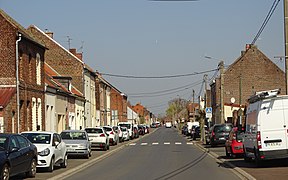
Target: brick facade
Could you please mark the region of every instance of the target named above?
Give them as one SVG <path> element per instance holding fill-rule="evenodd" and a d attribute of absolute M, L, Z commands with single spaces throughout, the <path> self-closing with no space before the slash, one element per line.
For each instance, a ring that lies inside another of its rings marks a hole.
<path fill-rule="evenodd" d="M 71 80 L 72 85 L 76 87 L 83 95 L 84 93 L 84 85 L 83 81 L 84 75 L 84 64 L 82 60 L 78 58 L 82 58 L 73 54 L 74 51 L 70 52 L 68 51 L 54 40 L 52 39 L 54 38 L 49 36 L 43 32 L 38 28 L 37 27 L 32 25 L 28 29 L 33 35 L 36 39 L 43 43 L 50 50 L 45 53 L 45 62 L 58 72 L 63 76 L 68 76 L 72 77 L 72 82 Z"/>
<path fill-rule="evenodd" d="M 245 105 L 248 99 L 254 92 L 259 91 L 281 88 L 281 94 L 285 94 L 285 75 L 283 71 L 267 57 L 255 46 L 251 46 L 244 52 L 242 54 L 239 58 L 224 71 L 224 104 L 231 104 L 231 98 L 233 97 L 235 100 L 234 104 L 238 104 Z M 214 118 L 218 119 L 219 117 L 217 115 L 220 107 L 216 105 L 220 103 L 220 82 L 219 78 L 212 84 L 211 89 L 211 96 L 213 111 L 215 114 Z"/>
<path fill-rule="evenodd" d="M 120 92 L 116 90 L 114 89 L 116 88 L 112 88 L 111 91 L 111 111 L 116 110 L 118 113 L 119 122 L 126 122 L 127 120 L 127 96 L 124 95 Z"/>
<path fill-rule="evenodd" d="M 43 71 L 44 67 L 44 59 L 45 47 L 34 40 L 27 31 L 4 12 L 0 10 L 0 61 L 1 70 L 0 73 L 0 84 L 1 88 L 8 87 L 16 87 L 16 42 L 19 32 L 22 36 L 21 40 L 18 45 L 19 49 L 19 67 L 20 111 L 20 131 L 36 129 L 36 125 L 42 125 L 39 129 L 45 129 L 45 125 L 44 121 L 45 117 L 44 80 L 44 75 Z M 2 112 L 4 123 L 4 132 L 17 132 L 17 112 L 16 93 L 11 99 L 7 106 L 3 107 Z M 37 84 L 36 64 L 38 64 L 39 70 L 40 84 Z M 37 107 L 32 110 L 33 99 L 35 99 L 34 106 Z M 32 118 L 34 118 L 34 123 L 33 124 Z M 12 121 L 14 121 L 14 125 L 12 125 Z M 34 111 L 34 117 L 33 116 Z"/>

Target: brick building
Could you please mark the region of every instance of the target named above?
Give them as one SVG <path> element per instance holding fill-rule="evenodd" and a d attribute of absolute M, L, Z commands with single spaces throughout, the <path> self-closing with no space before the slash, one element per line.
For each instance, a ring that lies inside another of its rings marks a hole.
<path fill-rule="evenodd" d="M 57 117 L 59 124 L 57 128 L 59 132 L 60 131 L 68 128 L 73 120 L 75 125 L 73 129 L 80 129 L 86 127 L 88 123 L 86 122 L 85 117 L 85 109 L 84 86 L 84 63 L 82 60 L 82 53 L 77 53 L 76 49 L 72 49 L 68 50 L 66 49 L 53 39 L 53 32 L 46 32 L 41 31 L 37 26 L 31 25 L 27 30 L 32 34 L 34 38 L 43 43 L 48 49 L 45 54 L 45 62 L 54 70 L 59 73 L 59 77 L 52 77 L 57 79 L 60 83 L 65 84 L 66 88 L 74 94 L 75 98 L 70 99 L 67 103 L 62 101 L 62 106 L 65 106 L 65 110 L 62 114 Z"/>
<path fill-rule="evenodd" d="M 283 71 L 267 57 L 254 45 L 247 45 L 246 50 L 241 52 L 241 56 L 232 64 L 224 71 L 224 80 L 223 87 L 224 93 L 223 97 L 224 105 L 224 118 L 225 122 L 231 122 L 232 124 L 233 111 L 244 107 L 248 98 L 256 91 L 260 91 L 281 88 L 281 94 L 285 94 L 285 75 Z M 211 103 L 213 110 L 212 122 L 217 123 L 221 123 L 220 118 L 220 77 L 218 77 L 210 84 L 211 88 Z"/>
<path fill-rule="evenodd" d="M 34 38 L 32 34 L 5 13 L 4 11 L 0 9 L 0 64 L 1 68 L 0 75 L 0 132 L 19 132 L 27 130 L 37 130 L 45 129 L 44 118 L 45 120 L 44 97 L 44 73 L 43 69 L 44 65 L 44 55 L 46 49 L 43 44 Z M 18 59 L 19 65 L 19 113 L 19 121 L 18 118 L 17 98 L 16 96 L 17 88 L 16 81 L 16 59 Z"/>
<path fill-rule="evenodd" d="M 118 122 L 127 122 L 127 96 L 123 93 L 114 87 L 112 87 L 111 92 L 111 103 L 112 121 L 113 125 L 117 125 Z"/>

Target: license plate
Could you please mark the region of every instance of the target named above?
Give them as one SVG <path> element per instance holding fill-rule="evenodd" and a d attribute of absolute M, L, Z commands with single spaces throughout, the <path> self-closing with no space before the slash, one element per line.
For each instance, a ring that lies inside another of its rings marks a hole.
<path fill-rule="evenodd" d="M 72 152 L 70 151 L 75 151 L 75 149 L 69 149 L 71 148 L 67 149 L 67 151 Z"/>
<path fill-rule="evenodd" d="M 272 143 L 266 143 L 267 148 L 268 146 L 271 147 L 276 147 L 281 146 L 281 143 L 279 142 L 276 142 Z"/>
<path fill-rule="evenodd" d="M 225 140 L 225 137 L 221 137 L 221 138 L 218 139 L 220 140 Z"/>

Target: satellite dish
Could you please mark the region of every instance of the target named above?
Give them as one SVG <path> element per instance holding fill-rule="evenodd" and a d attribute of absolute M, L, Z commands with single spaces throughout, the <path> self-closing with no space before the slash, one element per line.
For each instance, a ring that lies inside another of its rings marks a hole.
<path fill-rule="evenodd" d="M 235 98 L 233 96 L 230 100 L 233 105 L 235 102 Z"/>

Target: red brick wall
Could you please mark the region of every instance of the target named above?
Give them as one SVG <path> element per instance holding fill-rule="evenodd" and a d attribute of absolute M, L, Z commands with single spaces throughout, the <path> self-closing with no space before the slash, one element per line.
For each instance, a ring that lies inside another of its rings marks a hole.
<path fill-rule="evenodd" d="M 27 29 L 41 42 L 43 42 L 48 49 L 45 54 L 45 62 L 58 72 L 63 76 L 71 76 L 72 78 L 72 85 L 76 87 L 78 90 L 84 94 L 84 85 L 83 81 L 84 75 L 84 63 L 80 60 L 71 55 L 70 53 L 65 50 L 52 40 L 42 33 L 37 29 L 33 26 L 32 26 Z"/>
<path fill-rule="evenodd" d="M 120 94 L 122 93 L 120 93 L 113 88 L 112 87 L 110 95 L 111 101 L 111 110 L 118 110 L 118 114 L 119 120 L 120 122 L 127 121 L 127 99 Z"/>
<path fill-rule="evenodd" d="M 41 103 L 42 129 L 45 129 L 45 113 L 44 78 L 44 57 L 45 49 L 38 44 L 30 40 L 32 38 L 25 35 L 22 35 L 22 38 L 18 45 L 19 49 L 19 75 L 20 87 L 19 85 L 20 93 L 20 123 L 21 127 L 20 132 L 26 130 L 32 130 L 32 98 L 41 99 Z M 0 85 L 11 85 L 16 86 L 16 42 L 17 38 L 18 30 L 13 26 L 1 15 L 0 16 L 0 60 L 0 65 L 1 69 L 0 74 Z M 11 99 L 8 105 L 4 108 L 3 115 L 5 124 L 4 125 L 5 132 L 12 132 L 12 115 L 15 111 L 15 132 L 17 132 L 17 112 L 16 93 Z M 36 80 L 36 54 L 39 53 L 41 62 L 41 85 L 37 85 Z M 41 121 L 37 119 L 38 115 L 38 110 L 36 110 L 36 121 Z"/>

